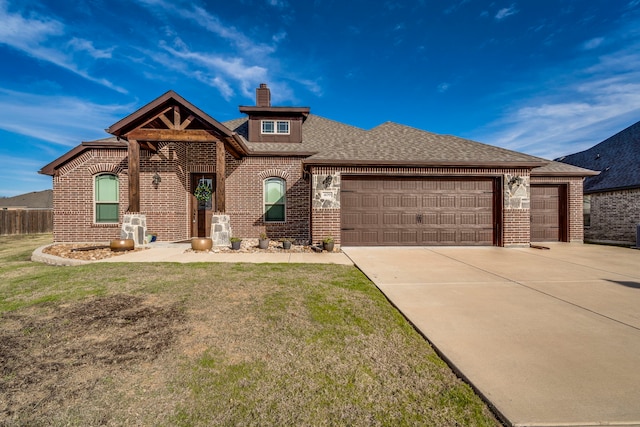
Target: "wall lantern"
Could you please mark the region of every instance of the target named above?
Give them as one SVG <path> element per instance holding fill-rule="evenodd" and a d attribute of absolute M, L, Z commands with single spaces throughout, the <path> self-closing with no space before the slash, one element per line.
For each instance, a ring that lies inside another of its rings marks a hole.
<path fill-rule="evenodd" d="M 153 176 L 152 179 L 152 183 L 155 188 L 157 188 L 159 185 L 161 181 L 161 179 L 160 175 L 156 172 Z"/>
<path fill-rule="evenodd" d="M 511 178 L 508 183 L 510 187 L 511 186 L 517 185 L 520 186 L 524 181 L 525 180 L 521 177 L 519 176 L 515 176 Z"/>

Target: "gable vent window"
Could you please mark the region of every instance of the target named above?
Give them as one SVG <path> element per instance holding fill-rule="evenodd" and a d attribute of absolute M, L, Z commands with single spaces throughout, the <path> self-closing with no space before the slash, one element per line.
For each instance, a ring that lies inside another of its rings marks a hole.
<path fill-rule="evenodd" d="M 288 135 L 290 132 L 290 121 L 282 121 L 266 120 L 261 121 L 261 130 L 262 134 L 284 134 Z"/>

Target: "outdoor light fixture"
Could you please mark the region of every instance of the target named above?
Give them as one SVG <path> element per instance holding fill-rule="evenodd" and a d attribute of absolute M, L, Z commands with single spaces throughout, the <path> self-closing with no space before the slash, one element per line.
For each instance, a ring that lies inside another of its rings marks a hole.
<path fill-rule="evenodd" d="M 522 177 L 518 176 L 515 176 L 511 178 L 508 183 L 511 187 L 512 186 L 515 184 L 520 185 L 522 184 L 524 180 Z"/>
<path fill-rule="evenodd" d="M 161 181 L 161 179 L 160 175 L 156 172 L 153 176 L 152 178 L 152 182 L 153 186 L 157 188 L 159 185 Z"/>

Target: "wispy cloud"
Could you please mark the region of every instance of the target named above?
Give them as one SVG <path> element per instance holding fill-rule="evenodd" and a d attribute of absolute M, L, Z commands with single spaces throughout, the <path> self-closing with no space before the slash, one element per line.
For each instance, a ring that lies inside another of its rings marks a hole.
<path fill-rule="evenodd" d="M 444 83 L 440 83 L 437 87 L 437 92 L 440 93 L 444 93 L 450 89 L 451 84 L 447 82 L 442 82 Z"/>
<path fill-rule="evenodd" d="M 159 47 L 170 55 L 147 51 L 148 59 L 162 64 L 185 75 L 217 89 L 226 100 L 231 99 L 238 92 L 245 97 L 253 98 L 256 85 L 263 82 L 269 82 L 273 85 L 280 85 L 283 92 L 291 94 L 291 90 L 282 82 L 275 82 L 271 78 L 275 71 L 286 67 L 282 65 L 282 59 L 274 57 L 279 43 L 286 39 L 287 35 L 286 31 L 280 30 L 271 36 L 268 43 L 257 42 L 233 26 L 221 21 L 220 18 L 197 5 L 163 0 L 138 0 L 139 3 L 154 10 L 160 8 L 170 13 L 171 17 L 178 17 L 196 25 L 226 42 L 225 48 L 212 51 L 184 43 L 179 34 L 172 29 L 169 21 L 165 32 L 169 38 L 160 42 Z M 275 7 L 285 7 L 286 2 L 279 0 L 266 0 L 269 5 Z"/>
<path fill-rule="evenodd" d="M 592 50 L 597 48 L 602 45 L 605 39 L 604 37 L 598 37 L 589 40 L 585 42 L 582 46 L 583 50 Z"/>
<path fill-rule="evenodd" d="M 458 2 L 453 2 L 449 7 L 444 10 L 444 14 L 449 14 L 453 13 L 465 4 L 469 2 L 471 0 L 462 0 Z"/>
<path fill-rule="evenodd" d="M 251 97 L 252 91 L 258 83 L 264 82 L 267 77 L 267 69 L 261 66 L 245 64 L 245 60 L 240 57 L 224 57 L 220 55 L 204 52 L 190 51 L 186 45 L 179 40 L 176 40 L 176 46 L 172 47 L 161 42 L 161 46 L 171 55 L 168 61 L 176 67 L 176 58 L 184 60 L 196 67 L 200 67 L 200 70 L 196 70 L 192 67 L 183 67 L 179 65 L 179 70 L 188 75 L 192 75 L 202 82 L 219 89 L 222 95 L 228 99 L 235 94 L 227 81 L 232 80 L 238 82 L 243 95 Z"/>
<path fill-rule="evenodd" d="M 512 4 L 511 6 L 507 8 L 503 8 L 498 11 L 494 17 L 498 21 L 502 20 L 519 12 L 517 9 L 515 4 Z"/>
<path fill-rule="evenodd" d="M 0 0 L 0 39 L 0 44 L 5 44 L 34 58 L 48 62 L 67 70 L 85 79 L 125 94 L 124 89 L 115 85 L 107 79 L 93 76 L 80 65 L 80 61 L 75 57 L 73 53 L 84 52 L 94 59 L 110 57 L 110 50 L 96 49 L 91 42 L 80 38 L 72 38 L 70 42 L 65 41 L 63 36 L 67 36 L 65 26 L 62 22 L 52 19 L 35 15 L 26 18 L 19 13 L 10 13 L 6 0 Z"/>
<path fill-rule="evenodd" d="M 72 97 L 58 96 L 50 96 L 19 92 L 4 89 L 0 89 L 0 109 L 3 113 L 0 117 L 0 129 L 41 140 L 61 146 L 72 147 L 85 140 L 107 137 L 109 135 L 99 130 L 107 127 L 132 111 L 134 105 L 106 105 L 93 103 Z"/>
<path fill-rule="evenodd" d="M 614 134 L 640 118 L 640 54 L 635 46 L 631 51 L 627 50 L 601 57 L 598 63 L 566 78 L 570 78 L 574 81 L 563 86 L 549 85 L 550 94 L 537 96 L 524 101 L 510 110 L 501 118 L 483 129 L 477 131 L 473 138 L 504 147 L 548 158 L 553 158 L 583 150 Z"/>

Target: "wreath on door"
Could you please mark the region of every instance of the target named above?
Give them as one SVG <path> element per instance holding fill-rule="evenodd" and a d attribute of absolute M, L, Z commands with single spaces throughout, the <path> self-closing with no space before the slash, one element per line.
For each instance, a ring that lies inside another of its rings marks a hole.
<path fill-rule="evenodd" d="M 211 198 L 212 192 L 212 188 L 205 181 L 201 181 L 194 191 L 194 195 L 198 201 L 207 201 Z"/>

